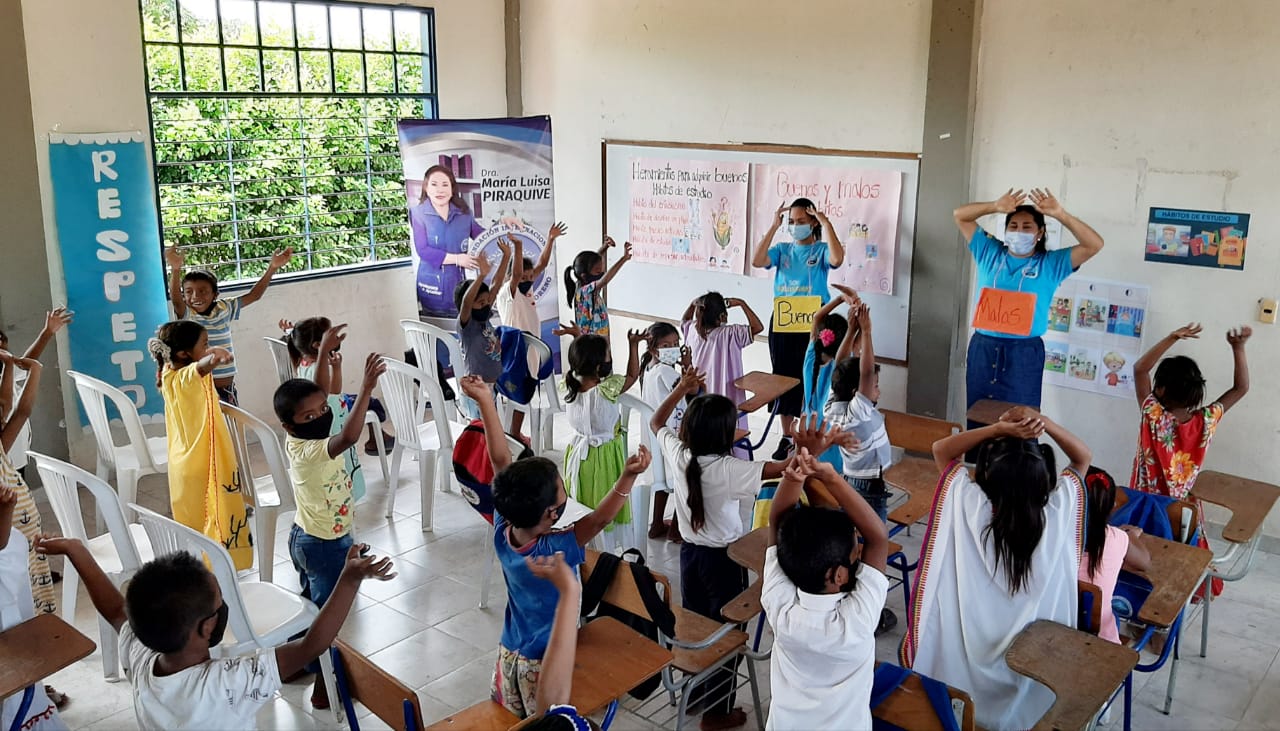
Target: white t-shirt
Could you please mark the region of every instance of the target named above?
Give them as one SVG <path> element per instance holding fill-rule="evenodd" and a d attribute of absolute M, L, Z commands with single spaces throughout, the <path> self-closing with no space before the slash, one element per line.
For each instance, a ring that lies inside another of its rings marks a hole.
<path fill-rule="evenodd" d="M 675 367 L 662 363 L 653 363 L 642 375 L 641 386 L 643 401 L 656 411 L 666 400 L 680 379 L 680 373 Z M 665 425 L 678 432 L 687 404 L 685 399 L 681 399 L 674 408 Z"/>
<path fill-rule="evenodd" d="M 880 477 L 882 470 L 891 466 L 892 450 L 886 431 L 884 416 L 868 398 L 860 393 L 855 392 L 853 400 L 845 402 L 837 401 L 833 398 L 826 403 L 823 416 L 828 425 L 853 433 L 860 443 L 855 449 L 840 448 L 843 465 L 843 473 L 846 477 L 868 479 Z"/>
<path fill-rule="evenodd" d="M 30 584 L 27 539 L 15 528 L 11 528 L 6 547 L 0 551 L 0 630 L 5 630 L 35 617 L 34 602 Z M 32 701 L 21 726 L 24 731 L 64 731 L 68 728 L 58 715 L 56 708 L 45 693 L 43 682 L 36 682 Z M 21 704 L 23 693 L 18 692 L 4 698 L 0 706 L 0 730 L 8 731 Z"/>
<path fill-rule="evenodd" d="M 798 590 L 778 565 L 776 545 L 766 549 L 761 602 L 775 635 L 770 664 L 771 700 L 766 729 L 871 729 L 870 693 L 873 685 L 876 644 L 873 636 L 886 600 L 888 581 L 882 572 L 860 563 L 856 576 L 856 588 L 850 593 L 812 594 Z"/>
<path fill-rule="evenodd" d="M 127 673 L 132 685 L 136 718 L 141 729 L 257 729 L 256 714 L 282 687 L 274 648 L 232 658 L 212 659 L 169 676 L 157 677 L 151 671 L 160 654 L 141 644 L 127 622 L 120 629 L 119 648 L 130 669 Z"/>
<path fill-rule="evenodd" d="M 701 530 L 695 532 L 688 503 L 689 489 L 686 476 L 686 469 L 690 461 L 689 451 L 683 444 L 675 431 L 664 426 L 657 435 L 663 455 L 672 469 L 669 479 L 676 497 L 675 510 L 683 540 L 696 545 L 710 547 L 724 547 L 739 539 L 747 532 L 742 520 L 740 502 L 754 499 L 760 490 L 764 463 L 744 460 L 728 455 L 699 457 L 702 470 L 701 481 L 705 521 Z"/>
<path fill-rule="evenodd" d="M 15 469 L 19 470 L 25 467 L 28 461 L 27 453 L 32 443 L 32 432 L 30 418 L 23 425 L 8 452 L 9 458 Z M 13 406 L 15 410 L 27 382 L 28 372 L 21 369 L 15 369 L 14 379 L 14 395 Z M 11 416 L 12 411 L 8 414 L 4 415 L 6 419 Z"/>
<path fill-rule="evenodd" d="M 541 323 L 538 317 L 535 298 L 531 295 L 517 291 L 513 295 L 508 284 L 504 284 L 496 297 L 496 304 L 503 325 L 518 328 L 523 331 L 536 335 L 540 335 Z"/>

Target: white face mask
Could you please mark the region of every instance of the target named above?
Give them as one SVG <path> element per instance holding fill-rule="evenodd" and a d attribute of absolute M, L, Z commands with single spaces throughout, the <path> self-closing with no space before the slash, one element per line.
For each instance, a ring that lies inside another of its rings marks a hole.
<path fill-rule="evenodd" d="M 1011 253 L 1017 256 L 1025 256 L 1033 252 L 1036 246 L 1036 240 L 1037 236 L 1035 233 L 1015 231 L 1006 231 L 1005 243 Z"/>
<path fill-rule="evenodd" d="M 680 347 L 669 347 L 667 348 L 658 348 L 656 358 L 659 363 L 673 366 L 679 363 L 680 359 L 681 351 Z"/>

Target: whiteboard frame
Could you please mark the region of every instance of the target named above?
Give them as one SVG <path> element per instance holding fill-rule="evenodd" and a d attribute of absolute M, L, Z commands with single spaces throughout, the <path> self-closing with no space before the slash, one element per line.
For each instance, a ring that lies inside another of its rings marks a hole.
<path fill-rule="evenodd" d="M 909 352 L 911 289 L 921 153 L 911 152 L 847 150 L 767 143 L 703 143 L 610 139 L 602 139 L 601 144 L 602 221 L 605 232 L 629 230 L 629 206 L 615 212 L 611 221 L 609 205 L 610 154 L 621 155 L 618 165 L 644 149 L 713 153 L 699 159 L 733 161 L 744 159 L 751 163 L 782 162 L 765 157 L 773 155 L 790 157 L 784 162 L 824 166 L 824 161 L 795 160 L 796 156 L 842 158 L 855 166 L 861 159 L 871 167 L 898 170 L 903 173 L 903 181 L 895 269 L 895 294 L 860 293 L 886 324 L 877 326 L 877 362 L 906 366 Z M 761 319 L 767 321 L 771 313 L 772 281 L 737 273 L 697 272 L 708 277 L 708 283 L 699 289 L 716 289 L 727 296 L 737 296 L 749 301 Z M 661 281 L 662 275 L 679 268 L 631 261 L 625 274 L 613 283 L 610 299 L 617 301 L 618 284 L 636 274 L 649 275 L 645 280 Z M 669 317 L 641 312 L 625 293 L 619 307 L 608 308 L 619 315 L 653 321 L 662 320 L 674 322 L 679 314 Z M 752 192 L 749 186 L 747 235 L 748 257 L 758 238 L 749 208 Z M 762 301 L 762 288 L 769 289 L 769 305 Z M 682 297 L 676 306 L 681 312 L 689 301 Z M 654 293 L 661 300 L 661 290 Z M 904 160 L 906 165 L 892 164 Z"/>

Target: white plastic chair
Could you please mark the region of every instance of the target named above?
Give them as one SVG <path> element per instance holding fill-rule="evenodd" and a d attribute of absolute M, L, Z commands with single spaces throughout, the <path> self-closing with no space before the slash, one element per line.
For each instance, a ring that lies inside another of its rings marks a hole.
<path fill-rule="evenodd" d="M 151 545 L 141 524 L 127 522 L 120 498 L 107 482 L 78 466 L 35 452 L 28 452 L 28 457 L 35 465 L 63 535 L 80 540 L 86 547 L 96 562 L 117 587 L 122 587 L 144 562 L 153 559 Z M 104 677 L 119 678 L 118 636 L 111 624 L 99 616 Z M 84 524 L 78 488 L 82 484 L 87 488 L 108 528 L 108 532 L 91 538 Z M 64 564 L 62 607 L 63 617 L 69 622 L 74 622 L 80 578 L 70 562 Z"/>
<path fill-rule="evenodd" d="M 455 334 L 433 325 L 412 319 L 404 319 L 399 322 L 405 334 L 407 344 L 414 354 L 420 368 L 441 383 L 445 381 L 440 375 L 440 364 L 438 360 L 438 347 L 442 342 L 446 348 L 450 364 L 455 370 L 455 381 L 451 386 L 454 391 L 455 398 L 447 402 L 451 413 L 460 413 L 456 399 L 461 390 L 456 381 L 456 370 L 463 362 L 460 345 Z M 443 403 L 443 389 L 441 400 Z"/>
<path fill-rule="evenodd" d="M 438 479 L 442 490 L 449 491 L 453 479 L 452 458 L 455 431 L 463 427 L 450 421 L 450 410 L 446 408 L 432 408 L 432 420 L 426 421 L 426 407 L 445 403 L 439 381 L 426 371 L 393 358 L 384 358 L 386 371 L 379 380 L 386 407 L 397 434 L 396 444 L 392 451 L 392 479 L 387 506 L 387 518 L 392 517 L 402 458 L 406 450 L 416 451 L 419 464 L 423 532 L 431 531 L 435 484 Z"/>
<path fill-rule="evenodd" d="M 289 354 L 287 344 L 281 339 L 270 337 L 263 337 L 266 343 L 276 368 L 278 379 L 280 383 L 296 377 L 296 369 Z M 379 452 L 378 457 L 384 485 L 389 484 L 389 468 L 387 451 L 380 421 L 376 413 L 366 410 L 364 421 L 367 426 L 371 427 L 374 440 Z"/>
<path fill-rule="evenodd" d="M 114 470 L 116 474 L 116 487 L 121 503 L 128 505 L 136 500 L 137 485 L 140 478 L 147 475 L 167 473 L 167 437 L 148 437 L 132 399 L 122 391 L 103 381 L 76 371 L 67 371 L 68 376 L 73 379 L 82 404 L 88 416 L 97 446 L 96 476 L 106 481 L 110 472 Z M 117 410 L 125 427 L 128 443 L 124 445 L 115 445 L 107 410 L 108 399 Z"/>
<path fill-rule="evenodd" d="M 629 500 L 632 517 L 631 524 L 624 526 L 614 526 L 612 538 L 603 532 L 595 539 L 608 547 L 610 541 L 625 548 L 635 548 L 647 558 L 647 531 L 653 492 L 657 484 L 666 485 L 665 468 L 660 450 L 656 448 L 656 439 L 648 426 L 654 410 L 641 399 L 633 395 L 625 393 L 619 396 L 618 403 L 620 407 L 622 424 L 629 437 L 633 432 L 629 425 L 632 410 L 638 414 L 640 421 L 640 441 L 649 449 L 652 456 L 649 472 L 650 480 L 648 485 L 637 484 L 633 489 Z M 629 455 L 632 450 L 632 440 L 628 438 L 626 447 Z"/>
<path fill-rule="evenodd" d="M 277 435 L 267 424 L 243 409 L 222 402 L 221 409 L 231 435 L 240 471 L 241 483 L 247 503 L 253 505 L 253 524 L 252 528 L 257 556 L 259 578 L 267 583 L 273 581 L 274 551 L 278 519 L 282 514 L 297 509 L 287 468 L 287 459 Z M 260 475 L 254 474 L 249 446 L 250 434 L 261 446 L 267 466 L 265 473 Z"/>
<path fill-rule="evenodd" d="M 222 643 L 210 651 L 214 657 L 231 657 L 256 650 L 269 650 L 288 641 L 290 637 L 305 632 L 311 625 L 320 611 L 313 602 L 270 582 L 255 580 L 238 580 L 237 573 L 229 553 L 219 542 L 169 518 L 135 504 L 128 506 L 137 513 L 157 556 L 184 551 L 204 560 L 217 580 L 229 611 L 226 637 Z M 324 679 L 330 698 L 337 698 L 331 663 L 326 652 L 320 658 Z"/>
<path fill-rule="evenodd" d="M 526 405 L 516 403 L 504 398 L 507 412 L 518 411 L 525 413 L 530 426 L 531 445 L 537 453 L 552 450 L 554 442 L 554 414 L 564 410 L 558 395 L 553 374 L 539 383 L 530 403 Z M 553 355 L 547 343 L 529 332 L 523 332 L 523 337 L 527 350 L 537 356 L 537 363 L 530 367 L 535 371 L 546 363 L 551 362 Z M 510 423 L 509 414 L 507 414 L 508 428 Z"/>

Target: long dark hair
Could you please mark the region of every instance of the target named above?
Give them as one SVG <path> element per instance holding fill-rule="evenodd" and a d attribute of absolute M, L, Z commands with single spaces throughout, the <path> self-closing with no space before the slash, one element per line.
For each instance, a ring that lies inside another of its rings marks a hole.
<path fill-rule="evenodd" d="M 712 331 L 723 324 L 728 312 L 725 298 L 718 292 L 710 291 L 699 298 L 700 316 L 695 326 L 700 336 L 704 338 Z"/>
<path fill-rule="evenodd" d="M 566 268 L 564 274 L 567 302 L 569 307 L 574 307 L 579 287 L 585 282 L 585 278 L 590 274 L 592 268 L 604 259 L 598 251 L 587 250 L 578 253 L 575 257 L 571 266 Z"/>
<path fill-rule="evenodd" d="M 1032 568 L 1032 558 L 1043 536 L 1045 525 L 1044 511 L 1055 482 L 1055 460 L 1051 447 L 1011 436 L 987 440 L 979 446 L 976 467 L 976 482 L 992 504 L 992 518 L 983 535 L 991 535 L 996 554 L 996 569 L 1003 564 L 1005 576 L 1011 593 L 1015 594 L 1027 588 Z"/>
<path fill-rule="evenodd" d="M 317 344 L 331 327 L 331 321 L 325 317 L 312 317 L 298 321 L 285 339 L 291 361 L 295 368 L 305 356 L 317 360 L 319 356 Z"/>
<path fill-rule="evenodd" d="M 807 213 L 808 209 L 812 208 L 816 210 L 816 206 L 811 199 L 805 197 L 801 197 L 794 200 L 789 208 L 800 208 Z M 815 215 L 814 220 L 812 224 L 813 234 L 815 241 L 822 241 L 822 225 Z"/>
<path fill-rule="evenodd" d="M 566 390 L 565 401 L 572 403 L 583 390 L 582 380 L 600 377 L 600 367 L 609 360 L 609 341 L 601 335 L 589 333 L 575 338 L 569 347 L 568 358 L 570 369 L 565 375 Z"/>
<path fill-rule="evenodd" d="M 849 322 L 844 316 L 837 314 L 830 314 L 823 320 L 823 326 L 819 332 L 819 339 L 813 342 L 815 354 L 812 377 L 816 387 L 819 373 L 823 367 L 822 356 L 826 356 L 829 361 L 835 359 L 841 344 L 849 329 Z M 832 337 L 829 344 L 824 343 L 822 337 L 825 331 L 830 331 Z M 851 394 L 849 399 L 840 400 L 851 400 Z"/>
<path fill-rule="evenodd" d="M 1109 517 L 1114 507 L 1116 496 L 1116 483 L 1110 474 L 1101 469 L 1090 466 L 1087 472 L 1085 480 L 1086 512 L 1084 546 L 1087 561 L 1088 575 L 1093 576 L 1097 570 L 1102 558 L 1105 543 Z"/>
<path fill-rule="evenodd" d="M 656 359 L 654 354 L 656 349 L 654 344 L 661 339 L 679 332 L 671 323 L 663 321 L 652 323 L 647 330 L 647 334 L 649 346 L 641 356 L 639 363 L 639 369 L 643 374 Z M 643 390 L 643 381 L 640 386 Z"/>
<path fill-rule="evenodd" d="M 685 473 L 688 489 L 687 504 L 690 510 L 692 526 L 696 533 L 705 525 L 705 509 L 702 485 L 702 469 L 698 458 L 702 456 L 721 456 L 731 453 L 738 416 L 738 409 L 729 398 L 718 394 L 704 394 L 694 399 L 689 405 L 680 426 L 680 439 L 690 453 Z"/>
<path fill-rule="evenodd" d="M 1181 408 L 1194 409 L 1203 402 L 1206 382 L 1196 362 L 1190 357 L 1179 355 L 1163 359 L 1158 365 L 1154 374 L 1153 389 L 1159 402 L 1167 408 Z"/>
<path fill-rule="evenodd" d="M 450 204 L 455 206 L 464 214 L 471 214 L 471 209 L 464 199 L 459 189 L 456 178 L 452 170 L 439 164 L 429 167 L 424 174 L 419 199 L 419 203 L 427 202 L 428 198 L 428 178 L 435 173 L 442 173 L 449 179 L 451 187 L 451 195 Z"/>
<path fill-rule="evenodd" d="M 1038 253 L 1047 253 L 1047 237 L 1046 220 L 1044 214 L 1032 205 L 1024 204 L 1016 207 L 1013 211 L 1006 215 L 1005 224 L 1005 228 L 1007 231 L 1009 223 L 1014 216 L 1019 213 L 1029 213 L 1032 217 L 1039 230 L 1037 236 L 1035 251 Z"/>
<path fill-rule="evenodd" d="M 191 320 L 175 320 L 159 326 L 155 337 L 149 341 L 148 348 L 157 364 L 157 387 L 161 386 L 164 367 L 168 365 L 176 370 L 186 366 L 193 362 L 190 352 L 200 340 L 201 334 L 205 332 L 205 326 Z M 179 356 L 179 352 L 185 352 L 189 355 L 185 358 Z"/>

